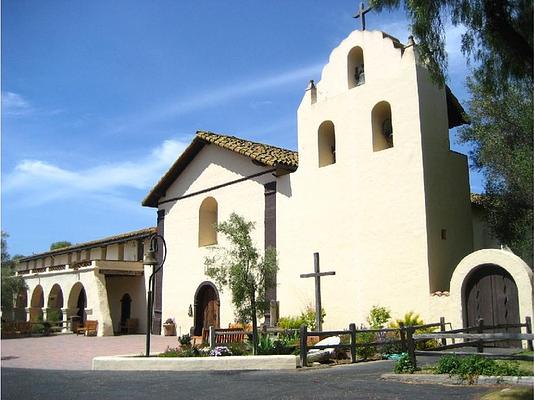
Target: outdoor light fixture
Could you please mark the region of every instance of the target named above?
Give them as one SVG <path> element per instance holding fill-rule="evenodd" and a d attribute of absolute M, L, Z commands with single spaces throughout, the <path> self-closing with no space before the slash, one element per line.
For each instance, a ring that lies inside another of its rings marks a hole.
<path fill-rule="evenodd" d="M 166 258 L 167 250 L 166 243 L 164 237 L 158 234 L 153 234 L 150 238 L 150 249 L 145 253 L 143 261 L 144 265 L 148 265 L 152 266 L 152 273 L 149 277 L 147 299 L 147 318 L 146 341 L 146 357 L 150 357 L 150 338 L 152 326 L 153 316 L 154 288 L 154 277 L 163 267 Z M 158 250 L 158 245 L 157 241 L 158 237 L 162 241 L 163 249 L 161 264 L 157 260 L 156 254 Z M 159 264 L 160 264 L 158 268 L 154 268 Z"/>
<path fill-rule="evenodd" d="M 193 316 L 193 313 L 192 306 L 190 303 L 188 310 L 188 316 L 191 317 Z"/>

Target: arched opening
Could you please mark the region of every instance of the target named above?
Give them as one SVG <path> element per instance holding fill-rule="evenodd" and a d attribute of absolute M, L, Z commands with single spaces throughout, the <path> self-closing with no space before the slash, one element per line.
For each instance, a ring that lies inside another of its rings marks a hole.
<path fill-rule="evenodd" d="M 26 309 L 28 306 L 28 297 L 27 292 L 24 288 L 18 292 L 15 303 L 14 316 L 15 321 L 26 321 L 27 317 Z"/>
<path fill-rule="evenodd" d="M 30 307 L 30 321 L 38 321 L 43 319 L 44 296 L 43 291 L 41 285 L 37 285 L 33 291 L 31 299 Z"/>
<path fill-rule="evenodd" d="M 319 167 L 322 167 L 336 163 L 336 150 L 335 129 L 334 125 L 332 121 L 325 121 L 318 127 L 318 163 Z"/>
<path fill-rule="evenodd" d="M 359 86 L 365 83 L 365 77 L 364 62 L 363 51 L 361 47 L 357 46 L 352 49 L 348 54 L 347 62 L 348 68 L 348 88 L 350 89 L 354 87 Z"/>
<path fill-rule="evenodd" d="M 211 325 L 218 329 L 220 326 L 220 304 L 218 291 L 214 284 L 210 282 L 203 282 L 198 288 L 194 297 L 194 327 L 193 332 L 195 336 L 202 336 L 203 330 L 208 329 Z"/>
<path fill-rule="evenodd" d="M 199 238 L 198 242 L 200 247 L 217 244 L 217 230 L 216 230 L 218 218 L 218 205 L 216 200 L 212 197 L 208 197 L 203 200 L 199 209 Z"/>
<path fill-rule="evenodd" d="M 63 315 L 62 310 L 64 303 L 62 290 L 59 284 L 54 284 L 50 292 L 48 297 L 47 308 L 47 320 L 52 321 L 63 321 Z"/>
<path fill-rule="evenodd" d="M 463 318 L 465 327 L 476 326 L 479 319 L 483 319 L 485 325 L 493 325 L 516 324 L 520 323 L 519 303 L 517 286 L 511 275 L 503 268 L 494 264 L 485 264 L 477 267 L 467 276 L 464 283 L 463 296 Z M 501 347 L 521 347 L 520 341 L 509 341 L 507 342 L 496 342 L 496 346 Z M 520 332 L 520 328 L 505 328 L 503 329 L 495 329 L 494 332 Z"/>
<path fill-rule="evenodd" d="M 87 301 L 86 292 L 83 286 L 80 282 L 77 282 L 71 289 L 68 302 L 68 307 L 70 311 L 70 316 L 78 316 L 80 324 L 86 322 L 86 313 Z"/>
<path fill-rule="evenodd" d="M 393 147 L 393 141 L 394 135 L 392 119 L 391 107 L 389 103 L 385 101 L 378 102 L 372 110 L 372 124 L 373 146 L 373 151 L 375 152 L 387 149 Z"/>
<path fill-rule="evenodd" d="M 132 300 L 129 294 L 127 293 L 122 296 L 122 297 L 120 301 L 121 303 L 121 311 L 120 322 L 120 326 L 126 326 L 126 322 L 129 318 L 130 320 L 131 312 L 131 304 Z"/>

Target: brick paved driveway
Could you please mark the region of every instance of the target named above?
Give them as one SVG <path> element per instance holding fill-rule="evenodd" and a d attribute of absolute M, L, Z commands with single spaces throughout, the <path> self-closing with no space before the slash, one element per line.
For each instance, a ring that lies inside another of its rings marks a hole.
<path fill-rule="evenodd" d="M 129 354 L 145 354 L 145 335 L 133 335 L 98 337 L 89 337 L 70 334 L 65 334 L 56 336 L 10 339 L 1 340 L 1 367 L 48 369 L 79 370 L 90 370 L 92 358 L 97 356 Z M 151 352 L 157 352 L 165 350 L 168 345 L 174 347 L 178 345 L 177 337 L 151 336 Z"/>

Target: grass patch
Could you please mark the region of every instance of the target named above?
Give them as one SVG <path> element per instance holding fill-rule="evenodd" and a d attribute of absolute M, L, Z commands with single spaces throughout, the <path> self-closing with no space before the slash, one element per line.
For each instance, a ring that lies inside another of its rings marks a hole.
<path fill-rule="evenodd" d="M 533 388 L 507 388 L 500 390 L 491 392 L 482 397 L 481 400 L 532 400 L 534 395 Z"/>

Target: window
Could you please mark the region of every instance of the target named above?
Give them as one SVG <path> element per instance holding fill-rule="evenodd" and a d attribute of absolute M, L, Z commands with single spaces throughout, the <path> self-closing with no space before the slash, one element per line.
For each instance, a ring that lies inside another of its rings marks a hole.
<path fill-rule="evenodd" d="M 373 146 L 373 151 L 375 152 L 387 149 L 393 147 L 393 142 L 394 134 L 392 121 L 391 108 L 389 102 L 383 101 L 376 104 L 372 110 L 372 124 Z"/>
<path fill-rule="evenodd" d="M 348 58 L 347 62 L 348 68 L 348 88 L 352 88 L 361 85 L 365 83 L 365 79 L 364 62 L 363 52 L 362 48 L 357 46 L 352 49 L 348 54 Z"/>
<path fill-rule="evenodd" d="M 212 197 L 208 197 L 203 200 L 199 209 L 199 247 L 217 244 L 217 233 L 216 229 L 218 218 L 218 205 L 216 200 Z"/>
<path fill-rule="evenodd" d="M 330 121 L 325 121 L 319 126 L 318 133 L 318 155 L 319 167 L 321 167 L 333 164 L 336 162 L 336 154 L 335 131 L 334 124 Z"/>

